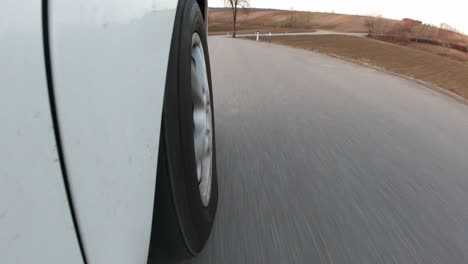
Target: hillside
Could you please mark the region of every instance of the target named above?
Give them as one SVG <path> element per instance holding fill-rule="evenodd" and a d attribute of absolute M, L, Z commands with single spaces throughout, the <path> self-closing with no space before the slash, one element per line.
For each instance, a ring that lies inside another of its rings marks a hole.
<path fill-rule="evenodd" d="M 296 29 L 323 29 L 340 31 L 345 32 L 368 32 L 364 26 L 365 16 L 360 16 L 339 14 L 312 12 L 307 12 L 276 10 L 253 9 L 239 9 L 238 16 L 238 29 L 241 31 L 251 31 L 262 30 L 266 28 L 278 28 L 281 30 L 289 29 L 290 31 Z M 212 33 L 224 33 L 232 29 L 232 14 L 230 9 L 210 9 L 209 16 L 209 31 Z"/>
<path fill-rule="evenodd" d="M 238 29 L 240 33 L 253 33 L 257 31 L 266 32 L 289 32 L 310 31 L 315 29 L 319 29 L 343 32 L 355 32 L 359 33 L 368 32 L 366 25 L 366 21 L 370 18 L 366 16 L 340 14 L 332 13 L 310 12 L 279 10 L 257 9 L 247 8 L 238 10 Z M 211 8 L 209 14 L 209 30 L 210 34 L 226 34 L 232 30 L 232 14 L 230 9 L 222 8 Z M 424 38 L 434 38 L 449 42 L 464 43 L 468 43 L 468 36 L 426 25 L 418 25 L 413 28 L 410 34 L 414 35 L 421 34 L 425 34 Z M 378 25 L 386 30 L 394 29 L 401 25 L 401 21 L 397 20 L 383 18 L 379 18 Z"/>

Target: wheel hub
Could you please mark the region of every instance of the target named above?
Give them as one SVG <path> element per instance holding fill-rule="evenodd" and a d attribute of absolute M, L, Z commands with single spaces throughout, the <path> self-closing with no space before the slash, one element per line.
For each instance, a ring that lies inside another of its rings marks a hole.
<path fill-rule="evenodd" d="M 198 33 L 194 33 L 192 37 L 192 52 L 191 75 L 191 82 L 193 117 L 193 133 L 195 156 L 197 175 L 199 185 L 199 189 L 202 202 L 205 207 L 209 204 L 211 192 L 212 170 L 213 132 L 211 102 L 207 70 L 202 42 Z"/>

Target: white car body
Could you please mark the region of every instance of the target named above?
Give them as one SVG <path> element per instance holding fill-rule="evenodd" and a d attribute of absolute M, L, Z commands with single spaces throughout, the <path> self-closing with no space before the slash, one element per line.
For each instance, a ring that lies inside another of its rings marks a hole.
<path fill-rule="evenodd" d="M 17 1 L 1 0 L 0 5 L 0 118 L 2 125 L 0 134 L 0 263 L 143 263 L 147 261 L 151 231 L 162 109 L 173 27 L 178 0 L 43 0 L 27 0 Z M 207 8 L 206 0 L 202 0 L 206 17 Z"/>

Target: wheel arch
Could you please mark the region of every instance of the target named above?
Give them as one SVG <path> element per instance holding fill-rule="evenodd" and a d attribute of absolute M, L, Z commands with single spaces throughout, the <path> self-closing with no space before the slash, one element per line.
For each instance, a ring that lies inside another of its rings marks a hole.
<path fill-rule="evenodd" d="M 208 4 L 207 0 L 196 0 L 202 12 L 203 19 L 205 23 L 205 27 L 207 34 L 208 32 Z"/>
<path fill-rule="evenodd" d="M 202 9 L 202 14 L 206 24 L 207 24 L 208 10 L 207 0 L 197 0 L 197 2 L 200 8 L 201 11 Z"/>

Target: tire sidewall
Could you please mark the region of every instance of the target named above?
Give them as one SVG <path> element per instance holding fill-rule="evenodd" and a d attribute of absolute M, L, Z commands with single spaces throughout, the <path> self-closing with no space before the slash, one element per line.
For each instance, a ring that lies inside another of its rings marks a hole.
<path fill-rule="evenodd" d="M 170 118 L 165 118 L 165 134 L 168 157 L 168 169 L 171 176 L 171 184 L 180 230 L 189 251 L 194 255 L 201 251 L 210 233 L 217 207 L 218 192 L 216 160 L 216 152 L 213 98 L 206 28 L 201 12 L 195 0 L 186 0 L 179 3 L 184 5 L 176 18 L 181 20 L 175 22 L 173 41 L 177 43 L 179 47 L 171 47 L 171 61 L 176 54 L 176 65 L 170 63 L 168 71 L 176 72 L 176 82 L 170 84 L 171 73 L 168 77 L 164 114 Z M 192 37 L 195 32 L 199 35 L 203 46 L 207 70 L 212 109 L 213 135 L 212 168 L 212 177 L 210 201 L 207 207 L 203 206 L 200 195 L 195 160 L 193 136 L 193 120 L 191 86 L 191 71 Z"/>

